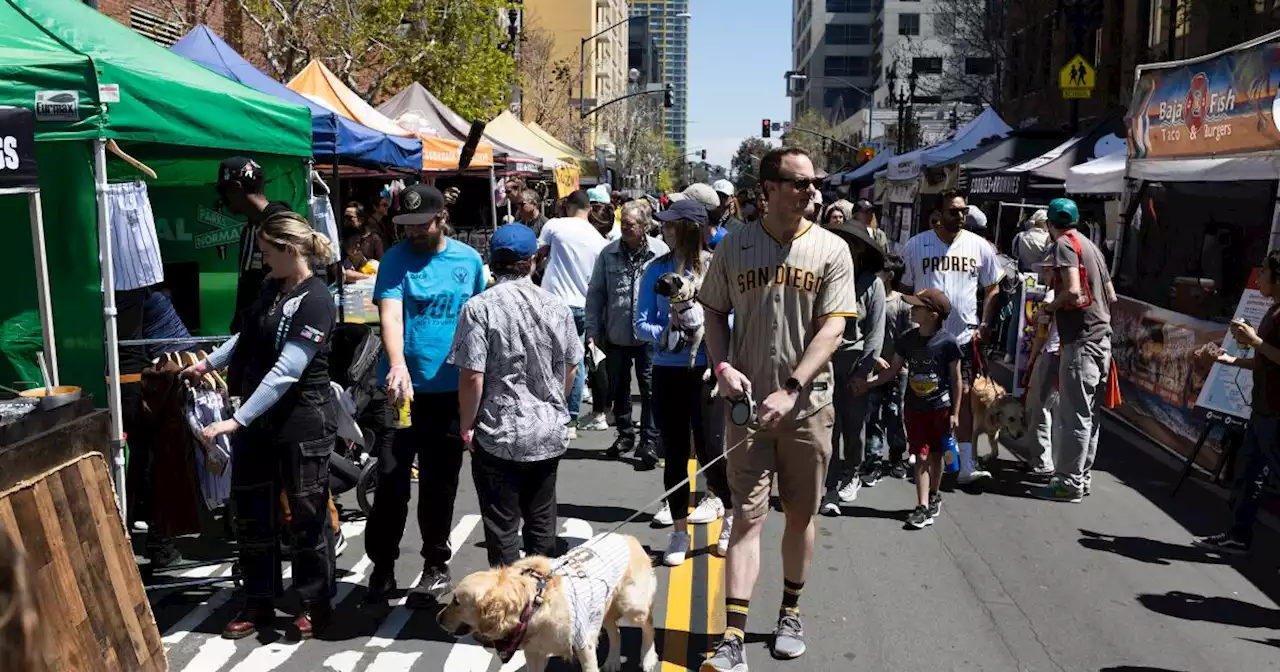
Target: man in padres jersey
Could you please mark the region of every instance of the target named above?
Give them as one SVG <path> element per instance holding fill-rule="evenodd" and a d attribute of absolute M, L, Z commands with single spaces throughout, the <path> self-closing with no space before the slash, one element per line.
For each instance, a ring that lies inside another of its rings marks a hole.
<path fill-rule="evenodd" d="M 818 186 L 811 160 L 801 149 L 774 149 L 761 161 L 759 173 L 770 207 L 766 216 L 729 234 L 719 243 L 698 297 L 707 310 L 706 343 L 723 398 L 732 399 L 748 394 L 759 400 L 758 425 L 742 428 L 727 422 L 725 444 L 732 451 L 727 458 L 731 495 L 737 509 L 726 564 L 726 630 L 724 638 L 701 668 L 703 672 L 746 672 L 744 637 L 750 597 L 760 570 L 760 540 L 774 472 L 777 476 L 786 522 L 782 545 L 784 594 L 773 645 L 774 657 L 792 659 L 806 651 L 798 605 L 812 555 L 815 530 L 813 520 L 821 500 L 833 425 L 831 357 L 841 339 L 846 319 L 856 317 L 853 266 L 849 249 L 841 239 L 802 217 Z M 734 314 L 734 329 L 730 339 L 728 316 Z"/>
<path fill-rule="evenodd" d="M 991 337 L 990 326 L 993 322 L 999 285 L 1004 276 L 995 248 L 979 235 L 962 229 L 969 211 L 964 193 L 955 189 L 942 192 L 938 201 L 938 212 L 931 229 L 912 237 L 903 249 L 904 269 L 902 292 L 910 295 L 920 290 L 932 288 L 941 290 L 951 302 L 952 310 L 942 328 L 955 337 L 964 355 L 962 362 L 963 392 L 961 396 L 962 409 L 956 438 L 960 460 L 959 483 L 964 484 L 991 477 L 988 472 L 977 469 L 971 442 L 972 422 L 969 393 L 977 344 Z M 978 319 L 978 296 L 981 291 L 984 295 L 982 318 Z"/>

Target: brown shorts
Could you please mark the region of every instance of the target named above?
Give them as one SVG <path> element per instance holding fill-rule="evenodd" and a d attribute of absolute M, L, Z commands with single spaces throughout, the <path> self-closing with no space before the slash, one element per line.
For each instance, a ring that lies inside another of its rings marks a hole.
<path fill-rule="evenodd" d="M 780 497 L 785 511 L 817 513 L 823 494 L 827 467 L 832 453 L 832 430 L 835 416 L 834 407 L 829 406 L 801 420 L 790 420 L 771 430 L 755 433 L 727 457 L 729 485 L 734 503 L 748 520 L 758 519 L 767 513 L 773 475 L 777 473 Z M 726 448 L 735 446 L 752 432 L 726 421 Z"/>

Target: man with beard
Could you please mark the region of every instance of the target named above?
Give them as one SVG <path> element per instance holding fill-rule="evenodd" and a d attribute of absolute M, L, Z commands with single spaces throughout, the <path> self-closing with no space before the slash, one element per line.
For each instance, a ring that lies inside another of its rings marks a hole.
<path fill-rule="evenodd" d="M 977 468 L 971 437 L 972 415 L 969 405 L 969 394 L 978 344 L 991 338 L 997 303 L 995 299 L 1004 274 L 994 247 L 979 235 L 963 229 L 969 210 L 964 191 L 953 189 L 941 193 L 937 205 L 939 213 L 932 228 L 911 238 L 903 249 L 904 269 L 902 292 L 908 296 L 925 289 L 939 289 L 946 295 L 952 308 L 943 325 L 944 331 L 954 336 L 962 351 L 962 385 L 960 423 L 955 435 L 961 464 L 957 481 L 962 485 L 989 478 L 991 473 Z M 984 294 L 981 321 L 978 312 L 978 296 L 980 287 Z"/>
<path fill-rule="evenodd" d="M 447 591 L 450 581 L 447 563 L 452 553 L 448 542 L 464 449 L 459 427 L 459 370 L 446 363 L 461 310 L 467 300 L 485 290 L 486 279 L 481 256 L 471 247 L 447 237 L 448 218 L 444 196 L 434 186 L 416 185 L 401 191 L 399 211 L 392 221 L 403 229 L 403 240 L 386 252 L 379 267 L 374 296 L 379 303 L 384 353 L 379 372 L 385 376 L 390 407 L 405 398 L 410 402 L 411 426 L 399 429 L 378 447 L 379 490 L 367 526 L 367 552 L 374 565 L 366 601 L 382 604 L 395 589 L 394 567 L 406 523 L 410 493 L 410 472 L 415 456 L 420 464 L 418 518 L 423 545 L 424 571 L 421 582 L 412 592 L 437 597 Z"/>
<path fill-rule="evenodd" d="M 230 327 L 230 334 L 240 333 L 240 313 L 258 298 L 267 275 L 257 243 L 260 226 L 270 216 L 291 210 L 286 203 L 268 201 L 264 194 L 265 179 L 262 168 L 252 159 L 245 157 L 232 157 L 221 162 L 216 183 L 216 189 L 220 200 L 232 213 L 247 217 L 247 225 L 240 231 L 238 277 L 235 310 Z"/>

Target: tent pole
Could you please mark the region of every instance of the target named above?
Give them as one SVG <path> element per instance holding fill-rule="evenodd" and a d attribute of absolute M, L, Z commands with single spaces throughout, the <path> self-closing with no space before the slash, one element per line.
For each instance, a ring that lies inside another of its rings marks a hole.
<path fill-rule="evenodd" d="M 111 245 L 109 204 L 107 197 L 107 181 L 105 140 L 100 138 L 94 141 L 94 164 L 101 277 L 103 297 L 104 329 L 108 375 L 108 407 L 110 412 L 111 438 L 117 500 L 122 519 L 127 520 L 126 480 L 120 375 L 119 344 L 117 330 L 117 314 L 114 284 L 113 255 Z"/>
<path fill-rule="evenodd" d="M 330 193 L 335 218 L 344 217 L 343 212 L 340 208 L 339 161 L 335 145 L 335 152 L 332 158 L 333 163 L 331 176 L 333 182 Z M 345 273 L 340 261 L 337 265 L 338 307 L 338 324 L 345 322 Z M 341 238 L 343 234 L 341 220 L 339 218 L 337 228 L 340 240 L 335 242 L 338 250 L 342 249 Z M 340 250 L 339 255 L 341 261 L 343 254 Z"/>
<path fill-rule="evenodd" d="M 498 227 L 498 221 L 496 199 L 496 174 L 495 167 L 491 165 L 489 173 L 489 189 L 491 205 L 492 227 L 495 232 Z"/>
<path fill-rule="evenodd" d="M 57 361 L 55 336 L 47 264 L 47 257 L 40 191 L 37 190 L 28 194 L 29 208 L 29 217 L 31 225 L 36 276 L 38 305 L 43 335 L 43 347 L 53 387 L 59 386 L 59 370 Z"/>

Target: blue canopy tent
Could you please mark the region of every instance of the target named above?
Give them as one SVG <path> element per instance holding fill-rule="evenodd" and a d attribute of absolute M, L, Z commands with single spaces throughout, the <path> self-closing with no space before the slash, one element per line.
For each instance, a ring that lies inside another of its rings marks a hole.
<path fill-rule="evenodd" d="M 423 165 L 421 140 L 414 138 L 394 137 L 359 124 L 295 92 L 258 70 L 206 25 L 199 25 L 171 47 L 173 51 L 209 69 L 265 94 L 307 107 L 311 110 L 313 155 L 317 160 L 341 164 L 378 168 L 391 167 L 419 173 Z"/>

